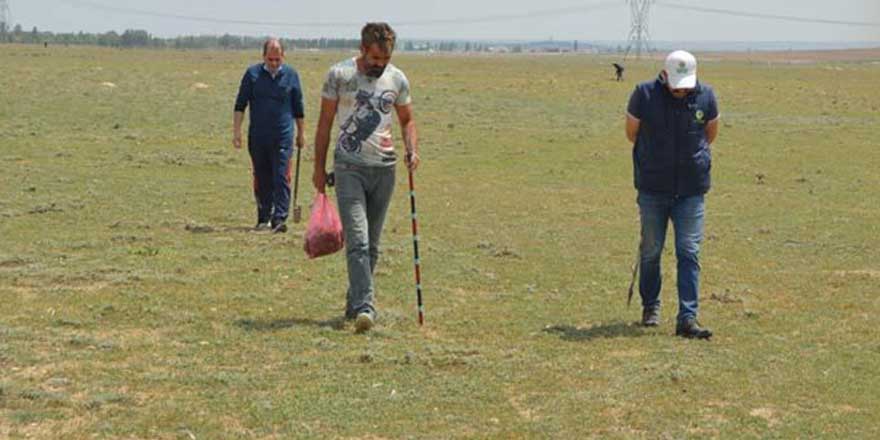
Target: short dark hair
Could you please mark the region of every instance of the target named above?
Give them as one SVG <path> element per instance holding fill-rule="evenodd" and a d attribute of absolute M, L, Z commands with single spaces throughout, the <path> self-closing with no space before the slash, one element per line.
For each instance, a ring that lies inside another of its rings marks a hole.
<path fill-rule="evenodd" d="M 380 48 L 389 53 L 393 51 L 396 41 L 396 34 L 389 24 L 382 22 L 372 22 L 367 24 L 362 28 L 361 35 L 361 44 L 363 48 L 368 48 L 374 44 L 378 44 Z"/>
<path fill-rule="evenodd" d="M 263 56 L 266 56 L 268 52 L 270 47 L 277 45 L 280 49 L 283 56 L 284 53 L 284 47 L 283 43 L 280 39 L 276 38 L 268 38 L 263 45 Z"/>

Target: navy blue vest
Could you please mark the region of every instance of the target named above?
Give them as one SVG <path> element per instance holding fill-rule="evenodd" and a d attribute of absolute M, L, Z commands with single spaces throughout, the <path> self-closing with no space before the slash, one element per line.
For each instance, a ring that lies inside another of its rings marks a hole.
<path fill-rule="evenodd" d="M 638 85 L 631 98 L 628 110 L 630 114 L 640 120 L 639 132 L 633 148 L 634 184 L 638 190 L 652 193 L 688 196 L 703 194 L 710 189 L 711 154 L 705 131 L 706 123 L 719 116 L 714 94 L 710 86 L 698 82 L 694 90 L 685 98 L 677 99 L 671 94 L 661 78 Z"/>

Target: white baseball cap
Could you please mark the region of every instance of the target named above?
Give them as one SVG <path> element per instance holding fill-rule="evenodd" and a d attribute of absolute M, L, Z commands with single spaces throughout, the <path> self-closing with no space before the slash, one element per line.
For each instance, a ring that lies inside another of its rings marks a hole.
<path fill-rule="evenodd" d="M 669 54 L 665 61 L 665 69 L 667 76 L 669 87 L 673 89 L 690 89 L 696 87 L 697 73 L 697 63 L 695 58 L 691 53 L 682 50 L 678 50 Z"/>

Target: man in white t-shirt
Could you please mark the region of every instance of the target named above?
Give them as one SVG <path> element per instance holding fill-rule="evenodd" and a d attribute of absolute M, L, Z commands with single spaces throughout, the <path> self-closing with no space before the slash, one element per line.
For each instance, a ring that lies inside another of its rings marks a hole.
<path fill-rule="evenodd" d="M 361 31 L 362 38 L 359 56 L 339 62 L 330 69 L 322 89 L 321 111 L 315 141 L 315 165 L 313 182 L 318 192 L 324 193 L 327 177 L 325 169 L 332 125 L 335 117 L 340 127 L 334 154 L 334 171 L 339 210 L 345 236 L 346 253 L 349 282 L 346 305 L 346 318 L 355 320 L 355 328 L 359 333 L 371 329 L 377 317 L 374 299 L 373 275 L 379 254 L 379 241 L 387 210 L 395 184 L 395 168 L 397 157 L 392 138 L 392 109 L 396 112 L 401 127 L 407 168 L 414 171 L 419 164 L 417 133 L 412 111 L 409 83 L 403 72 L 390 63 L 397 36 L 387 23 L 367 23 Z"/>

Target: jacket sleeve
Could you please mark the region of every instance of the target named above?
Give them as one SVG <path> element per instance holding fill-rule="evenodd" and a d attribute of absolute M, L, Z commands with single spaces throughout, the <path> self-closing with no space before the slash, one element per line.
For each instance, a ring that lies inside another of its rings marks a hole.
<path fill-rule="evenodd" d="M 304 118 L 304 101 L 300 78 L 297 74 L 294 78 L 294 82 L 293 86 L 291 90 L 291 101 L 292 111 L 294 118 L 299 119 Z"/>
<path fill-rule="evenodd" d="M 243 112 L 247 107 L 251 97 L 252 96 L 253 82 L 248 71 L 246 71 L 241 81 L 237 97 L 235 101 L 234 110 L 237 112 Z"/>

